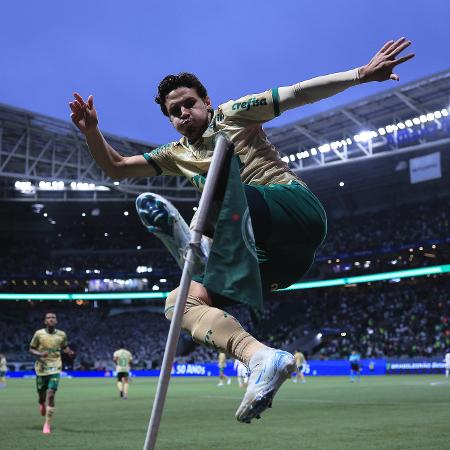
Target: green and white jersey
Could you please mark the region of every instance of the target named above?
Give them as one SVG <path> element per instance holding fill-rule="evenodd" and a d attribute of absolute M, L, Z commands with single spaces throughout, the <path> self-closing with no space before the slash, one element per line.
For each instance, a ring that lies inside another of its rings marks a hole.
<path fill-rule="evenodd" d="M 36 361 L 35 366 L 36 375 L 43 376 L 60 373 L 62 368 L 61 351 L 68 346 L 66 333 L 60 330 L 55 329 L 52 333 L 49 333 L 45 327 L 35 332 L 30 344 L 30 347 L 39 351 L 40 352 L 48 352 L 48 356 L 44 358 L 40 358 Z"/>
<path fill-rule="evenodd" d="M 272 89 L 259 94 L 253 94 L 222 104 L 215 110 L 211 121 L 203 136 L 194 143 L 190 143 L 186 137 L 182 137 L 179 141 L 169 143 L 143 155 L 159 174 L 186 176 L 201 192 L 204 186 L 205 177 L 212 159 L 215 137 L 219 132 L 224 134 L 235 144 L 235 154 L 239 157 L 241 168 L 241 179 L 244 184 L 266 185 L 271 184 L 288 184 L 299 179 L 288 167 L 287 163 L 281 160 L 279 153 L 268 140 L 262 128 L 263 123 L 279 115 L 280 109 L 278 89 Z"/>
<path fill-rule="evenodd" d="M 358 83 L 358 69 L 349 71 L 315 78 L 286 87 L 274 88 L 258 94 L 253 94 L 221 104 L 214 112 L 207 130 L 196 142 L 190 143 L 186 137 L 182 137 L 179 141 L 170 143 L 157 148 L 151 152 L 142 154 L 148 163 L 152 165 L 158 175 L 184 176 L 201 191 L 204 187 L 205 177 L 212 159 L 215 135 L 223 132 L 235 145 L 235 154 L 239 157 L 242 183 L 252 185 L 290 184 L 301 181 L 289 168 L 287 163 L 282 160 L 278 152 L 268 139 L 262 128 L 263 124 L 287 110 L 328 97 Z"/>
<path fill-rule="evenodd" d="M 116 351 L 115 351 L 113 355 L 113 358 L 116 362 L 116 372 L 129 372 L 130 370 L 130 365 L 132 361 L 132 355 L 128 350 L 124 349 L 120 349 Z"/>
<path fill-rule="evenodd" d="M 7 370 L 7 362 L 5 357 L 1 357 L 0 360 L 0 372 L 6 372 Z"/>

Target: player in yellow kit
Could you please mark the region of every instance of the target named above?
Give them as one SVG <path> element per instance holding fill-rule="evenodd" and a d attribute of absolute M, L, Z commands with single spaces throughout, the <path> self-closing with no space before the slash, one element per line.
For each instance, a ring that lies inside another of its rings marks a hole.
<path fill-rule="evenodd" d="M 7 365 L 7 361 L 5 355 L 2 353 L 0 353 L 0 388 L 5 388 L 6 386 L 6 379 Z"/>
<path fill-rule="evenodd" d="M 304 366 L 306 362 L 306 359 L 303 353 L 298 350 L 295 350 L 294 355 L 295 360 L 297 369 L 296 376 L 292 379 L 294 380 L 291 381 L 296 382 L 300 379 L 302 383 L 306 383 L 305 377 L 303 372 L 304 370 Z"/>
<path fill-rule="evenodd" d="M 128 399 L 129 381 L 129 375 L 131 368 L 132 358 L 132 354 L 121 345 L 119 349 L 115 351 L 113 355 L 113 359 L 116 364 L 117 382 L 117 387 L 119 391 L 120 397 L 124 399 Z"/>
<path fill-rule="evenodd" d="M 183 136 L 178 141 L 169 143 L 145 154 L 125 157 L 119 154 L 104 138 L 98 127 L 98 118 L 92 95 L 85 101 L 78 93 L 74 94 L 75 100 L 70 103 L 72 121 L 85 136 L 93 158 L 109 177 L 116 179 L 170 175 L 184 176 L 201 191 L 210 165 L 216 136 L 222 132 L 233 142 L 235 155 L 239 158 L 241 180 L 247 199 L 256 245 L 263 255 L 259 258 L 261 283 L 265 293 L 288 286 L 301 278 L 312 264 L 316 251 L 326 235 L 326 214 L 320 202 L 298 176 L 292 172 L 269 141 L 262 127 L 264 123 L 291 109 L 329 97 L 361 83 L 400 79 L 393 71 L 395 66 L 412 58 L 412 54 L 395 59 L 411 43 L 402 37 L 396 41 L 388 41 L 367 64 L 352 70 L 307 80 L 290 86 L 278 87 L 223 103 L 215 110 L 205 88 L 195 75 L 187 73 L 166 76 L 159 85 L 156 101 L 173 126 Z M 237 421 L 249 423 L 272 404 L 272 399 L 282 384 L 295 370 L 295 359 L 290 353 L 267 347 L 244 330 L 237 320 L 222 310 L 222 300 L 206 289 L 201 282 L 192 281 L 181 326 L 190 333 L 195 341 L 208 344 L 243 362 L 250 370 L 248 388 L 236 413 Z M 154 224 L 155 235 L 161 238 L 180 264 L 179 256 L 185 248 L 177 248 L 172 226 L 164 227 L 172 224 L 176 209 L 160 196 L 150 196 L 148 209 Z M 171 320 L 177 295 L 176 289 L 167 297 L 165 312 L 167 318 Z M 129 111 L 128 105 L 118 105 L 120 112 Z M 233 267 L 229 267 L 229 275 L 234 276 Z"/>
<path fill-rule="evenodd" d="M 45 417 L 45 421 L 43 429 L 44 434 L 51 434 L 51 423 L 54 416 L 55 404 L 55 396 L 58 388 L 62 367 L 61 350 L 73 357 L 74 353 L 68 346 L 66 333 L 60 330 L 56 329 L 57 319 L 55 313 L 46 313 L 44 321 L 45 327 L 35 332 L 30 344 L 30 353 L 37 358 L 35 365 L 36 379 L 36 383 L 40 413 Z"/>
<path fill-rule="evenodd" d="M 231 378 L 230 378 L 224 374 L 224 371 L 226 367 L 227 363 L 226 358 L 226 354 L 222 352 L 220 352 L 218 356 L 219 377 L 219 382 L 216 386 L 223 386 L 225 381 L 226 381 L 227 385 L 231 383 Z"/>

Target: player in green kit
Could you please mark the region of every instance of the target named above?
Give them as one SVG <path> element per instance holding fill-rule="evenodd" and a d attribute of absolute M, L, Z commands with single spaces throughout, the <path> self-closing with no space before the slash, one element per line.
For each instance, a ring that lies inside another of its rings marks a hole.
<path fill-rule="evenodd" d="M 55 404 L 55 397 L 59 382 L 62 367 L 61 350 L 73 357 L 74 353 L 68 346 L 66 333 L 60 330 L 56 329 L 57 319 L 55 313 L 46 313 L 44 321 L 45 328 L 36 331 L 31 341 L 29 352 L 37 358 L 35 365 L 36 379 L 36 383 L 40 413 L 45 417 L 45 422 L 43 428 L 43 434 L 51 434 L 51 423 L 54 416 Z"/>
<path fill-rule="evenodd" d="M 160 175 L 183 176 L 202 192 L 213 154 L 216 136 L 223 134 L 234 143 L 234 152 L 240 167 L 240 175 L 248 206 L 258 257 L 261 286 L 265 295 L 296 282 L 306 273 L 313 262 L 316 251 L 325 238 L 327 226 L 325 209 L 307 186 L 285 163 L 264 132 L 263 125 L 288 110 L 329 97 L 361 83 L 400 79 L 393 71 L 396 66 L 412 58 L 413 54 L 396 57 L 411 44 L 406 38 L 386 42 L 367 64 L 348 71 L 323 76 L 286 86 L 280 86 L 223 103 L 215 109 L 205 87 L 195 75 L 188 73 L 167 76 L 160 82 L 155 100 L 174 128 L 181 134 L 181 138 L 142 155 L 122 156 L 104 138 L 98 126 L 98 118 L 92 95 L 85 101 L 77 92 L 70 104 L 72 121 L 85 136 L 93 158 L 108 176 L 118 180 L 130 177 L 152 177 Z M 208 344 L 245 364 L 250 370 L 248 386 L 243 400 L 236 413 L 237 421 L 249 423 L 272 405 L 273 396 L 296 368 L 294 356 L 285 351 L 268 347 L 249 334 L 232 315 L 224 313 L 222 299 L 209 290 L 199 281 L 191 282 L 182 324 L 196 342 Z M 149 194 L 139 214 L 146 227 L 163 241 L 180 265 L 185 248 L 180 242 L 188 242 L 189 229 L 174 206 L 158 195 Z M 177 293 L 175 289 L 166 297 L 165 316 L 172 319 Z M 118 113 L 133 113 L 129 105 L 117 105 Z M 227 275 L 234 279 L 239 275 L 230 266 Z"/>
<path fill-rule="evenodd" d="M 121 345 L 119 349 L 113 353 L 113 359 L 116 364 L 117 380 L 117 387 L 120 393 L 120 397 L 124 399 L 128 399 L 129 375 L 131 367 L 132 359 L 132 354 Z"/>

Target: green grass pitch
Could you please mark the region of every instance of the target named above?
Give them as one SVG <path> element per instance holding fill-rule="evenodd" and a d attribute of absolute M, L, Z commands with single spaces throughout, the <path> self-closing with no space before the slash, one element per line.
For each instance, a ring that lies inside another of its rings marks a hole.
<path fill-rule="evenodd" d="M 450 382 L 437 376 L 401 376 L 362 378 L 361 383 L 351 383 L 347 377 L 309 378 L 305 385 L 286 382 L 275 399 L 273 408 L 264 413 L 262 419 L 249 425 L 237 423 L 233 416 L 243 394 L 235 381 L 229 386 L 217 387 L 215 378 L 179 378 L 172 380 L 156 449 L 203 450 L 263 450 L 306 449 L 310 450 L 371 449 L 449 449 L 450 435 Z M 57 406 L 52 436 L 41 435 L 43 419 L 39 414 L 33 379 L 9 379 L 7 388 L 0 390 L 0 448 L 10 450 L 63 449 L 142 449 L 153 397 L 156 387 L 156 379 L 132 379 L 129 401 L 119 399 L 113 379 L 62 379 L 57 397 Z"/>

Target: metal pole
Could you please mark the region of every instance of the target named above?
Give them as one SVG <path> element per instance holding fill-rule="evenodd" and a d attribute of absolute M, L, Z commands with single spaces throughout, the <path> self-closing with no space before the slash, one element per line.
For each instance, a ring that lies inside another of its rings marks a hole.
<path fill-rule="evenodd" d="M 194 262 L 194 248 L 200 244 L 205 221 L 213 199 L 215 187 L 223 165 L 227 152 L 233 150 L 233 144 L 223 135 L 218 135 L 215 144 L 214 152 L 199 205 L 198 219 L 196 226 L 191 235 L 190 245 L 184 265 L 174 311 L 167 340 L 159 379 L 155 398 L 144 445 L 144 450 L 154 450 L 165 401 L 170 380 L 170 376 L 177 345 L 181 330 L 181 325 L 192 276 L 191 272 Z"/>

